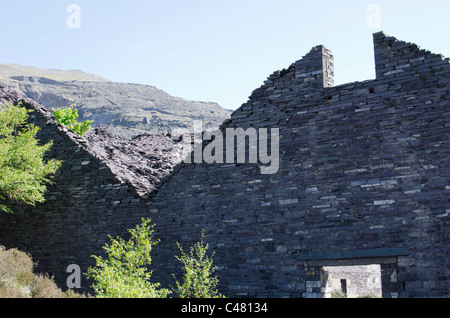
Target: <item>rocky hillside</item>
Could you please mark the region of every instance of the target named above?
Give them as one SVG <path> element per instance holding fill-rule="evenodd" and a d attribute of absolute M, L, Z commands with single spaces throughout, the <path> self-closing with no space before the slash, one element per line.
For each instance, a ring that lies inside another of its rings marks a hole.
<path fill-rule="evenodd" d="M 5 86 L 24 93 L 28 97 L 51 109 L 73 107 L 79 109 L 80 121 L 90 119 L 95 121 L 94 126 L 102 126 L 115 133 L 128 138 L 142 133 L 163 134 L 170 133 L 175 130 L 191 127 L 193 120 L 203 120 L 205 129 L 218 127 L 222 122 L 230 117 L 231 111 L 226 110 L 216 103 L 191 101 L 172 96 L 165 92 L 155 87 L 143 85 L 111 82 L 98 76 L 78 71 L 44 70 L 17 65 L 0 64 L 0 83 Z"/>

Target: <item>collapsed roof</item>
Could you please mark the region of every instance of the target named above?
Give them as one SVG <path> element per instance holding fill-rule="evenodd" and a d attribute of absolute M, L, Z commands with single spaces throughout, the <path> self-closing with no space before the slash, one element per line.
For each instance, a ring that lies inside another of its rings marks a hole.
<path fill-rule="evenodd" d="M 92 129 L 83 137 L 78 136 L 73 132 L 62 126 L 60 128 L 76 143 L 85 150 L 104 162 L 119 179 L 127 181 L 134 186 L 140 195 L 146 195 L 153 191 L 163 179 L 171 173 L 174 167 L 182 161 L 186 153 L 188 147 L 183 147 L 183 144 L 172 140 L 169 136 L 144 134 L 136 136 L 130 140 L 115 134 L 105 129 L 98 128 Z M 47 120 L 48 124 L 59 125 L 51 111 L 40 104 L 28 98 L 21 93 L 7 89 L 0 84 L 0 104 L 23 102 L 43 114 Z"/>

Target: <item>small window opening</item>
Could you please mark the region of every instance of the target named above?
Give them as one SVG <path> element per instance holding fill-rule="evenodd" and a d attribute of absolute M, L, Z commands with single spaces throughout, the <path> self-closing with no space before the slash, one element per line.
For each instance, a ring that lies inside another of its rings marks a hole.
<path fill-rule="evenodd" d="M 347 294 L 347 280 L 345 279 L 341 279 L 341 291 L 345 294 Z"/>

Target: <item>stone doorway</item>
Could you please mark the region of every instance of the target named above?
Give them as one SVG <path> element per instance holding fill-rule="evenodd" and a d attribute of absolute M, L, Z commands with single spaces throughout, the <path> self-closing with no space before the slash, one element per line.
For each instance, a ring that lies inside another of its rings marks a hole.
<path fill-rule="evenodd" d="M 402 288 L 402 284 L 398 279 L 398 273 L 397 256 L 357 258 L 338 259 L 337 256 L 343 256 L 340 254 L 321 254 L 313 255 L 299 256 L 299 259 L 303 258 L 305 271 L 306 275 L 305 280 L 305 292 L 301 294 L 303 298 L 331 298 L 334 291 L 339 292 L 346 292 L 347 297 L 356 297 L 367 296 L 387 298 L 398 298 Z M 331 259 L 324 259 L 329 256 Z M 358 255 L 362 253 L 352 253 Z"/>
<path fill-rule="evenodd" d="M 321 268 L 320 276 L 321 280 L 321 287 L 323 288 L 324 298 L 358 298 L 362 297 L 371 298 L 382 298 L 381 267 L 381 265 L 377 264 L 372 264 L 370 265 L 340 266 L 325 266 Z"/>

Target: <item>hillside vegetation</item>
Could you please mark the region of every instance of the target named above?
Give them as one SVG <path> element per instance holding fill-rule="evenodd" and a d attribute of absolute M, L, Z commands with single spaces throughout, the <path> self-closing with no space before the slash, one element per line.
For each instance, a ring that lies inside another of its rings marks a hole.
<path fill-rule="evenodd" d="M 36 275 L 34 272 L 35 265 L 31 257 L 25 253 L 16 249 L 7 250 L 4 246 L 0 246 L 0 298 L 81 298 L 86 296 L 77 294 L 70 290 L 64 292 L 58 288 L 52 278 L 42 274 Z"/>

